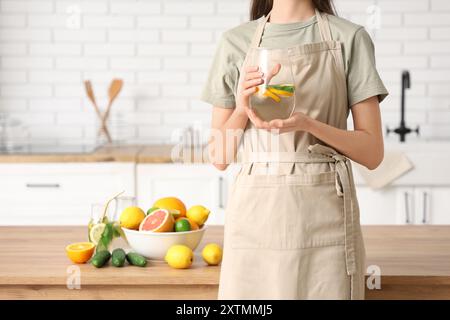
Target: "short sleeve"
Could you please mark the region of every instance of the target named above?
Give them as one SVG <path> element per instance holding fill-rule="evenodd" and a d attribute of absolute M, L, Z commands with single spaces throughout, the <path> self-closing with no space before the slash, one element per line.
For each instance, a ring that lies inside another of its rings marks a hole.
<path fill-rule="evenodd" d="M 233 52 L 233 47 L 232 45 L 225 35 L 223 35 L 220 40 L 211 65 L 206 83 L 201 94 L 201 100 L 211 104 L 214 106 L 226 108 L 235 108 L 235 95 L 237 84 L 239 77 L 239 71 L 237 67 L 236 56 Z"/>
<path fill-rule="evenodd" d="M 361 28 L 356 31 L 349 56 L 347 77 L 348 97 L 348 101 L 350 107 L 364 100 L 377 95 L 380 103 L 388 94 L 376 68 L 374 45 L 370 36 L 364 28 Z"/>

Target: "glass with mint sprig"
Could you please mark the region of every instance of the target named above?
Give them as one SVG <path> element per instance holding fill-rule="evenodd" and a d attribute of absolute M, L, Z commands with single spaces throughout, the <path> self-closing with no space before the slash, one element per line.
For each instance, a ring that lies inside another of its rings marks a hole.
<path fill-rule="evenodd" d="M 263 74 L 262 78 L 264 82 L 258 86 L 256 92 L 250 97 L 250 106 L 258 117 L 262 120 L 267 122 L 277 119 L 287 119 L 292 115 L 295 109 L 296 90 L 291 59 L 288 50 L 284 49 L 251 48 L 249 52 L 247 66 L 257 66 Z"/>
<path fill-rule="evenodd" d="M 111 212 L 110 207 L 111 202 L 115 201 L 118 197 L 124 193 L 124 190 L 107 201 L 104 206 L 98 204 L 94 204 L 91 209 L 91 218 L 88 225 L 88 235 L 89 241 L 95 244 L 97 252 L 103 250 L 109 250 L 114 238 L 119 238 L 123 236 L 123 234 L 118 221 L 115 221 L 115 214 L 109 216 L 108 218 L 108 213 Z"/>

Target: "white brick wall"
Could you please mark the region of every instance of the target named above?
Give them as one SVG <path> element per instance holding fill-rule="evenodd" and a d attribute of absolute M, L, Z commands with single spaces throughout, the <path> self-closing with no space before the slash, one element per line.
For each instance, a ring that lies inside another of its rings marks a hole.
<path fill-rule="evenodd" d="M 22 121 L 27 128 L 29 140 L 62 143 L 90 142 L 95 136 L 95 115 L 92 107 L 86 98 L 82 81 L 92 79 L 99 104 L 106 105 L 107 86 L 113 77 L 123 77 L 125 86 L 113 108 L 114 132 L 130 142 L 169 142 L 173 131 L 187 125 L 199 122 L 207 128 L 210 118 L 210 107 L 198 100 L 218 39 L 223 31 L 247 20 L 249 0 L 0 0 L 0 110 Z M 375 42 L 378 67 L 391 95 L 382 105 L 384 125 L 395 126 L 399 122 L 400 74 L 402 69 L 411 70 L 412 88 L 408 90 L 407 107 L 407 120 L 410 125 L 421 125 L 426 135 L 450 138 L 450 0 L 336 0 L 339 15 L 361 24 L 367 23 L 369 6 L 376 5 L 381 9 L 381 27 L 369 30 Z"/>

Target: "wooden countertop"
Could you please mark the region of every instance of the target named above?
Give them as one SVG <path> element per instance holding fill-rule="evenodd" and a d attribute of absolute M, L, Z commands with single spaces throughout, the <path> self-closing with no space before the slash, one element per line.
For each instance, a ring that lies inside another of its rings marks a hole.
<path fill-rule="evenodd" d="M 206 243 L 213 242 L 222 244 L 224 227 L 212 226 L 205 232 L 205 236 L 196 252 L 193 268 L 185 270 L 176 270 L 169 267 L 163 262 L 150 261 L 147 268 L 128 266 L 122 268 L 106 267 L 98 270 L 89 264 L 79 265 L 81 274 L 81 290 L 69 290 L 66 286 L 68 267 L 72 266 L 65 253 L 64 248 L 68 243 L 86 240 L 86 227 L 0 227 L 0 299 L 19 298 L 43 299 L 48 298 L 85 298 L 153 299 L 157 298 L 174 299 L 215 299 L 217 295 L 220 267 L 214 266 L 205 266 L 198 252 Z M 450 226 L 365 226 L 363 229 L 367 255 L 367 265 L 378 265 L 381 270 L 381 290 L 366 290 L 366 297 L 378 299 L 422 299 L 431 298 L 450 299 Z"/>
<path fill-rule="evenodd" d="M 107 145 L 99 148 L 95 151 L 91 153 L 61 154 L 0 154 L 0 163 L 34 163 L 57 162 L 125 162 L 148 163 L 172 163 L 172 152 L 174 149 L 174 145 Z M 188 161 L 183 162 L 202 162 L 201 151 L 189 152 L 193 156 L 187 157 Z M 183 150 L 175 152 L 176 158 L 183 157 Z"/>

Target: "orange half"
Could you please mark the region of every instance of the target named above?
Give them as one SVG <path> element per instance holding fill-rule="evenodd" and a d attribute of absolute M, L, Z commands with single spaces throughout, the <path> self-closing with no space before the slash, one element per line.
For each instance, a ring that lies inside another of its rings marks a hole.
<path fill-rule="evenodd" d="M 93 243 L 89 242 L 78 242 L 80 243 L 75 243 L 71 244 L 66 247 L 66 251 L 67 255 L 72 262 L 79 264 L 86 263 L 91 258 L 93 254 L 95 249 L 95 245 Z"/>

